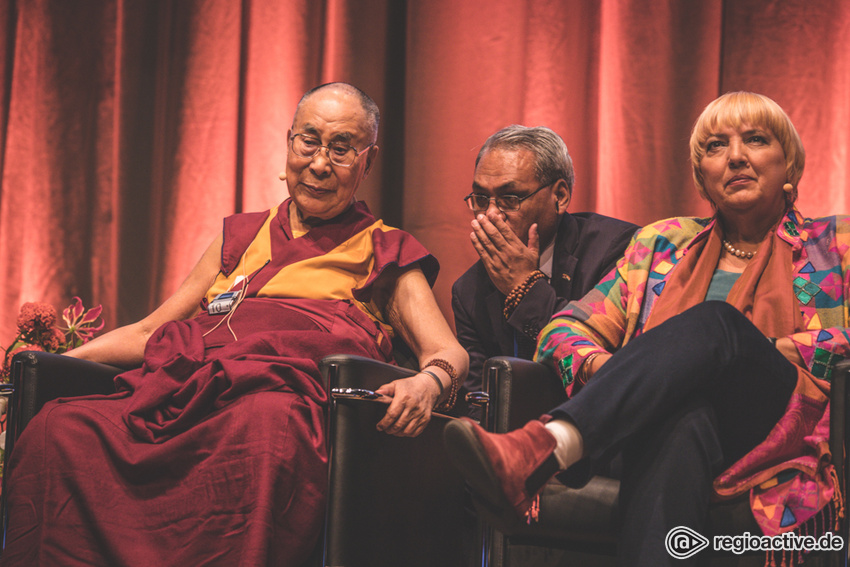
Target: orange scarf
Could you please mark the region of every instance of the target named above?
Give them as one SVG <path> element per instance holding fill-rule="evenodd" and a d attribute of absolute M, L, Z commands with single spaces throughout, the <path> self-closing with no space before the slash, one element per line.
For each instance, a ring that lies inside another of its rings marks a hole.
<path fill-rule="evenodd" d="M 767 337 L 783 337 L 805 330 L 801 314 L 791 281 L 793 272 L 792 246 L 779 237 L 779 231 L 774 229 L 770 237 L 764 241 L 729 293 L 727 301 L 745 315 Z M 703 301 L 722 250 L 722 229 L 716 219 L 709 233 L 694 243 L 675 267 L 654 307 L 644 328 L 649 329 Z M 744 457 L 715 480 L 714 487 L 717 494 L 725 497 L 734 496 L 770 478 L 788 466 L 784 463 L 776 464 L 770 456 L 783 452 L 775 447 L 783 441 L 772 439 L 772 435 L 749 455 Z M 798 376 L 795 392 L 817 404 L 827 404 L 829 388 L 826 382 L 816 379 L 806 368 L 797 366 Z M 817 451 L 823 455 L 829 455 L 825 441 Z M 784 416 L 775 429 L 781 432 L 788 416 Z M 808 428 L 807 433 L 815 427 L 813 422 Z"/>
<path fill-rule="evenodd" d="M 731 289 L 727 301 L 745 315 L 767 337 L 784 337 L 803 330 L 802 316 L 793 289 L 791 278 L 793 271 L 791 245 L 780 238 L 776 229 L 759 247 L 754 257 Z M 712 277 L 716 269 L 722 250 L 722 229 L 716 218 L 708 235 L 692 245 L 673 270 L 644 327 L 644 332 L 704 300 Z"/>

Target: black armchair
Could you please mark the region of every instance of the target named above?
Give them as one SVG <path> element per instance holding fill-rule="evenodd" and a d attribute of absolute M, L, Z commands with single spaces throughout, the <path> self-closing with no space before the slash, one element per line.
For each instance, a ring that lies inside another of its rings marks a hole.
<path fill-rule="evenodd" d="M 376 426 L 387 406 L 371 398 L 370 391 L 391 380 L 412 374 L 411 370 L 356 356 L 336 355 L 324 359 L 320 366 L 331 396 L 328 414 L 330 468 L 327 516 L 324 539 L 315 556 L 315 565 L 356 567 L 407 566 L 469 566 L 476 551 L 473 535 L 474 519 L 465 507 L 464 482 L 448 461 L 442 444 L 442 430 L 449 417 L 437 415 L 418 438 L 397 438 L 377 431 Z M 12 372 L 13 393 L 9 409 L 6 460 L 13 450 L 15 441 L 32 417 L 52 398 L 114 392 L 113 378 L 121 371 L 117 368 L 41 352 L 25 352 L 14 356 Z M 8 523 L 15 520 L 8 515 L 5 497 L 15 486 L 7 486 L 4 476 L 1 508 L 4 537 Z"/>
<path fill-rule="evenodd" d="M 613 565 L 617 540 L 619 480 L 596 476 L 582 489 L 571 489 L 554 480 L 545 486 L 540 499 L 539 521 L 530 525 L 519 521 L 504 532 L 488 529 L 484 549 L 484 567 L 509 567 L 526 564 L 531 556 L 536 564 Z M 484 388 L 490 401 L 482 423 L 488 430 L 503 433 L 521 427 L 564 401 L 566 397 L 559 380 L 546 366 L 530 361 L 507 357 L 495 357 L 484 363 Z M 850 361 L 840 364 L 834 373 L 831 395 L 830 443 L 843 493 L 848 485 L 848 455 L 844 448 L 849 424 L 845 416 L 850 405 L 846 384 L 850 371 Z M 710 512 L 711 535 L 738 535 L 748 532 L 757 535 L 760 531 L 750 511 L 747 499 L 743 498 L 729 502 L 712 504 Z M 844 520 L 841 534 L 845 542 L 845 550 L 828 554 L 812 555 L 807 565 L 846 565 L 850 521 Z M 764 555 L 759 553 L 748 556 L 710 556 L 709 565 L 764 565 Z M 539 560 L 541 548 L 547 550 L 549 562 Z"/>
<path fill-rule="evenodd" d="M 375 425 L 383 417 L 386 407 L 383 403 L 368 399 L 370 392 L 386 382 L 414 373 L 408 370 L 364 358 L 345 355 L 325 357 L 320 366 L 334 398 L 329 416 L 330 474 L 325 540 L 325 565 L 350 567 L 447 566 L 471 565 L 477 553 L 474 518 L 464 505 L 467 501 L 463 480 L 448 460 L 442 440 L 443 428 L 450 418 L 437 413 L 422 434 L 415 438 L 398 438 L 377 431 Z"/>

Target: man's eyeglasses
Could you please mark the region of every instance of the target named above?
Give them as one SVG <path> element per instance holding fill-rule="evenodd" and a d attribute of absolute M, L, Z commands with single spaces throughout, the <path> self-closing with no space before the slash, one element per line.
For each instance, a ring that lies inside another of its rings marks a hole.
<path fill-rule="evenodd" d="M 355 161 L 358 156 L 372 147 L 374 143 L 370 144 L 361 150 L 357 150 L 348 144 L 341 142 L 332 142 L 326 145 L 322 145 L 320 140 L 314 137 L 303 134 L 293 134 L 290 139 L 290 146 L 292 151 L 297 155 L 304 158 L 313 158 L 320 149 L 325 148 L 329 160 L 332 164 L 343 167 L 350 167 Z"/>
<path fill-rule="evenodd" d="M 551 182 L 538 188 L 526 196 L 521 197 L 514 195 L 508 194 L 495 197 L 490 197 L 484 194 L 472 193 L 463 198 L 469 208 L 476 213 L 486 211 L 491 201 L 494 201 L 498 209 L 504 212 L 518 210 L 522 202 L 544 189 L 554 184 Z"/>

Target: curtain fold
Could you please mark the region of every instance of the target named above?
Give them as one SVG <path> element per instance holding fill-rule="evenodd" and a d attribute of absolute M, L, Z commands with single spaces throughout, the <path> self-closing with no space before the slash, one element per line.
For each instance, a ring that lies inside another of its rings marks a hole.
<path fill-rule="evenodd" d="M 695 214 L 710 214 L 710 208 L 700 200 L 693 186 L 687 141 L 693 122 L 708 102 L 717 97 L 720 66 L 721 2 L 627 2 L 605 1 L 602 8 L 598 135 L 599 143 L 596 162 L 600 166 L 596 188 L 596 208 L 614 216 L 645 224 L 657 219 L 680 215 L 685 211 Z"/>
<path fill-rule="evenodd" d="M 375 99 L 382 111 L 379 159 L 358 195 L 389 223 L 412 232 L 439 258 L 443 268 L 435 289 L 439 304 L 450 319 L 450 285 L 477 257 L 469 241 L 471 216 L 460 199 L 470 191 L 475 155 L 488 135 L 508 124 L 548 125 L 563 136 L 574 159 L 577 181 L 570 210 L 593 210 L 643 224 L 662 217 L 711 213 L 693 188 L 686 143 L 692 123 L 706 103 L 728 90 L 752 90 L 772 97 L 789 112 L 807 148 L 807 166 L 799 190 L 801 211 L 812 216 L 850 211 L 847 132 L 850 127 L 850 4 L 837 0 L 708 0 L 704 2 L 629 0 L 427 0 L 0 0 L 0 278 L 0 346 L 11 340 L 20 303 L 44 300 L 61 309 L 77 294 L 87 305 L 102 303 L 108 328 L 134 321 L 152 310 L 175 290 L 220 229 L 224 215 L 270 207 L 286 197 L 286 183 L 281 181 L 293 109 L 303 91 L 325 81 L 352 81 Z"/>

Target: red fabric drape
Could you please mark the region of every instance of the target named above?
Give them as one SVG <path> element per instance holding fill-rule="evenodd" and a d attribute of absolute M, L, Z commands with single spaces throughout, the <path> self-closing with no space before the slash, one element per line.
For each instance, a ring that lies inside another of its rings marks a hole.
<path fill-rule="evenodd" d="M 850 33 L 850 4 L 839 0 L 715 0 L 711 1 L 583 0 L 240 0 L 0 0 L 0 278 L 0 345 L 10 342 L 19 305 L 24 301 L 48 301 L 61 309 L 77 294 L 88 304 L 103 303 L 108 328 L 140 318 L 172 293 L 218 231 L 223 217 L 237 211 L 263 209 L 284 199 L 287 187 L 276 178 L 284 163 L 287 132 L 298 96 L 309 87 L 332 80 L 350 81 L 372 94 L 383 111 L 380 160 L 358 195 L 388 222 L 414 233 L 444 265 L 436 289 L 439 303 L 448 315 L 450 284 L 477 258 L 468 240 L 470 216 L 460 199 L 469 191 L 475 154 L 487 135 L 507 124 L 549 125 L 564 137 L 574 159 L 578 178 L 570 210 L 593 210 L 643 224 L 666 216 L 710 213 L 692 186 L 686 138 L 701 108 L 723 91 L 745 89 L 770 95 L 789 112 L 806 145 L 808 162 L 800 188 L 800 209 L 810 216 L 849 211 L 848 132 L 850 128 L 850 52 L 842 44 Z"/>

